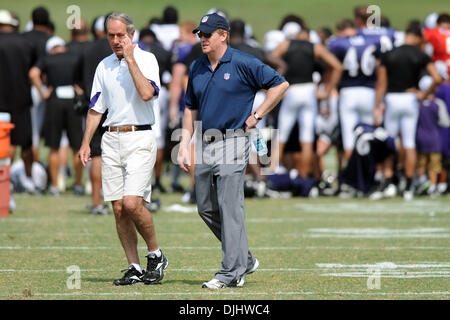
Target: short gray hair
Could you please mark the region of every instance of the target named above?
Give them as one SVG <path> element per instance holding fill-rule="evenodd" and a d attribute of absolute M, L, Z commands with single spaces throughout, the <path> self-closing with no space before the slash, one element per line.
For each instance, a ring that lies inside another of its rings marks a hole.
<path fill-rule="evenodd" d="M 135 29 L 133 21 L 127 14 L 119 12 L 114 12 L 108 15 L 105 23 L 106 28 L 110 20 L 118 20 L 122 22 L 126 25 L 128 34 L 131 35 L 131 34 Z"/>

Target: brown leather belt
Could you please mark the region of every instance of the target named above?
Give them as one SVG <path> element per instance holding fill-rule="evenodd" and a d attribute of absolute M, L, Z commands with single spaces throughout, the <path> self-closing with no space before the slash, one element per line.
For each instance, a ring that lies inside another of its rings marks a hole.
<path fill-rule="evenodd" d="M 131 125 L 129 126 L 109 126 L 108 129 L 109 132 L 126 132 L 135 131 L 148 130 L 152 130 L 152 129 L 151 125 L 140 125 L 134 126 L 136 125 Z"/>

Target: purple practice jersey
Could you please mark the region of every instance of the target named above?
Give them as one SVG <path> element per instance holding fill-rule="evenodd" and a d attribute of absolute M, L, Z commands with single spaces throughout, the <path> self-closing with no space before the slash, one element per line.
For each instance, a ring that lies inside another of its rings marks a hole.
<path fill-rule="evenodd" d="M 440 128 L 438 127 L 439 115 L 439 107 L 435 99 L 431 100 L 425 100 L 420 104 L 419 115 L 418 124 L 417 122 L 416 141 L 417 151 L 424 154 L 435 153 L 440 153 L 441 149 Z"/>
<path fill-rule="evenodd" d="M 183 63 L 185 62 L 187 57 L 191 51 L 193 45 L 189 43 L 186 42 L 176 41 L 173 46 L 171 51 L 172 51 L 173 56 L 174 60 L 174 63 Z"/>
<path fill-rule="evenodd" d="M 447 110 L 450 115 L 450 83 L 445 83 L 440 85 L 435 95 L 436 98 L 439 98 L 445 102 L 447 109 Z M 446 157 L 450 157 L 450 128 L 440 128 L 441 140 L 442 149 L 441 150 L 443 156 Z"/>
<path fill-rule="evenodd" d="M 185 42 L 177 41 L 173 43 L 172 52 L 174 64 L 179 63 L 185 63 L 188 56 L 192 49 L 193 45 L 189 43 Z M 183 90 L 180 97 L 179 106 L 179 110 L 180 114 L 184 114 L 185 104 L 185 94 L 184 90 Z"/>
<path fill-rule="evenodd" d="M 380 42 L 378 36 L 368 35 L 358 35 L 350 37 L 342 37 L 332 40 L 329 44 L 329 49 L 342 63 L 344 71 L 339 84 L 339 88 L 361 86 L 373 88 L 375 84 L 376 78 L 375 68 L 376 66 L 376 60 L 380 55 Z"/>
<path fill-rule="evenodd" d="M 355 128 L 354 133 L 356 138 L 355 143 L 355 149 L 350 158 L 346 166 L 342 171 L 339 178 L 340 182 L 351 186 L 365 194 L 369 193 L 375 185 L 375 179 L 376 165 L 383 162 L 388 156 L 396 152 L 395 139 L 388 135 L 384 128 L 380 127 L 375 127 L 367 124 L 359 123 Z"/>
<path fill-rule="evenodd" d="M 267 176 L 267 183 L 269 189 L 281 192 L 292 192 L 293 196 L 308 197 L 311 190 L 314 186 L 315 182 L 313 178 L 305 177 L 300 176 L 296 170 L 291 170 L 285 173 L 272 174 Z"/>
<path fill-rule="evenodd" d="M 396 41 L 396 31 L 393 29 L 389 27 L 373 27 L 375 28 L 370 28 L 358 29 L 358 33 L 359 35 L 370 36 L 375 36 L 377 37 L 380 44 L 380 49 L 381 53 L 383 53 L 392 50 Z"/>

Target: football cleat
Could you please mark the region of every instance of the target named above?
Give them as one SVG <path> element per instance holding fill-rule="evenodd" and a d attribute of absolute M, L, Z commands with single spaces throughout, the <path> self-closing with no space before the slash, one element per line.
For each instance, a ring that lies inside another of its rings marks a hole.
<path fill-rule="evenodd" d="M 151 284 L 160 284 L 164 276 L 164 271 L 168 265 L 168 260 L 161 251 L 161 255 L 159 258 L 153 253 L 147 255 L 148 262 L 146 271 L 142 277 L 142 280 L 146 285 Z"/>
<path fill-rule="evenodd" d="M 144 274 L 140 272 L 133 266 L 131 266 L 127 269 L 125 269 L 120 272 L 122 272 L 126 271 L 122 278 L 121 279 L 117 279 L 113 281 L 114 285 L 118 286 L 127 285 L 131 285 L 135 283 L 142 282 L 141 278 Z"/>

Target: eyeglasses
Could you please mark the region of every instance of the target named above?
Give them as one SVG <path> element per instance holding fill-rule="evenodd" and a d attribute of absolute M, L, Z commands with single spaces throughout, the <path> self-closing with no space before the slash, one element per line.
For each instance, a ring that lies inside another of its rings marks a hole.
<path fill-rule="evenodd" d="M 212 33 L 204 33 L 200 31 L 200 32 L 197 33 L 198 37 L 201 38 L 203 37 L 208 39 L 209 38 L 212 36 Z"/>

